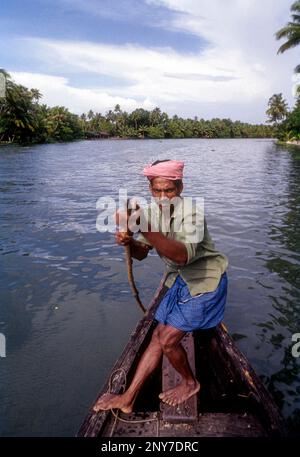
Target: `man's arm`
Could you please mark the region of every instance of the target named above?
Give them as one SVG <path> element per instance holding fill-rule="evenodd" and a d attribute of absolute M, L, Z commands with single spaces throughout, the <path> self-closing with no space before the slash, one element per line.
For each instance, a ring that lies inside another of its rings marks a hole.
<path fill-rule="evenodd" d="M 145 238 L 150 242 L 153 247 L 155 247 L 159 254 L 164 256 L 178 264 L 182 266 L 185 265 L 188 259 L 188 255 L 186 247 L 182 242 L 172 239 L 168 238 L 159 232 L 154 232 L 148 231 L 150 232 L 142 232 Z"/>
<path fill-rule="evenodd" d="M 157 251 L 159 254 L 164 256 L 182 266 L 185 265 L 188 259 L 188 253 L 185 244 L 176 240 L 168 238 L 159 232 L 152 232 L 149 224 L 149 231 L 145 232 L 141 231 L 142 234 Z M 146 258 L 151 247 L 134 239 L 125 232 L 116 232 L 116 242 L 121 245 L 125 245 L 130 243 L 132 257 L 141 260 Z M 120 223 L 121 212 L 117 216 L 117 223 Z M 127 222 L 127 215 L 125 215 L 126 220 Z"/>

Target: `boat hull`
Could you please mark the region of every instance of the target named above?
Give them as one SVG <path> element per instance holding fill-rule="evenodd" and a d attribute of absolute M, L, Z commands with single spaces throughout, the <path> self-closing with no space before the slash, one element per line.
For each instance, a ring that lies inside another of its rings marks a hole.
<path fill-rule="evenodd" d="M 196 374 L 201 386 L 197 399 L 197 413 L 193 421 L 182 420 L 177 423 L 166 421 L 162 412 L 163 406 L 160 402 L 158 396 L 162 388 L 162 372 L 160 367 L 148 378 L 135 403 L 135 411 L 129 415 L 117 412 L 105 411 L 94 412 L 93 405 L 78 432 L 78 436 L 137 436 L 166 436 L 187 437 L 191 436 L 204 437 L 265 437 L 286 435 L 285 423 L 276 404 L 245 356 L 240 351 L 228 333 L 225 326 L 222 324 L 213 329 L 194 332 L 194 339 Z M 107 381 L 95 400 L 94 405 L 102 394 L 108 391 L 118 394 L 122 393 L 131 380 L 141 356 L 149 343 L 156 323 L 153 319 L 155 310 L 167 290 L 162 280 L 146 315 L 138 324 L 122 354 L 116 363 Z"/>

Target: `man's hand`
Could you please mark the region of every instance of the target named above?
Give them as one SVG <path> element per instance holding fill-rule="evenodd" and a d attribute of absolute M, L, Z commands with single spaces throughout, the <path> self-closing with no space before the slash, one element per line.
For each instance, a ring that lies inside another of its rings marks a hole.
<path fill-rule="evenodd" d="M 115 239 L 118 245 L 125 246 L 130 244 L 131 256 L 138 260 L 142 260 L 147 257 L 149 250 L 152 249 L 151 246 L 149 246 L 136 240 L 125 232 L 121 232 L 117 231 L 115 234 Z"/>
<path fill-rule="evenodd" d="M 125 232 L 121 232 L 117 231 L 115 234 L 115 239 L 117 244 L 124 246 L 130 244 L 132 240 L 132 237 L 130 236 Z"/>

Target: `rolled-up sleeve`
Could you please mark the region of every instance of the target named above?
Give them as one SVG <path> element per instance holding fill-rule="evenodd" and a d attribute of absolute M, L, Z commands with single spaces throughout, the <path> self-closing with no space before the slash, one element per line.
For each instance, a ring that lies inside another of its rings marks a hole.
<path fill-rule="evenodd" d="M 137 240 L 135 241 L 137 241 L 145 244 L 151 247 L 153 247 L 153 246 L 140 231 L 135 239 Z"/>

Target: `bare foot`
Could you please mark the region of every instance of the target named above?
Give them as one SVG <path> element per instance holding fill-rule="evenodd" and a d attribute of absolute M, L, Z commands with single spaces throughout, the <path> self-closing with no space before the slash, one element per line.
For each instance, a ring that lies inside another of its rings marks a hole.
<path fill-rule="evenodd" d="M 176 406 L 182 403 L 187 400 L 195 394 L 200 390 L 200 386 L 199 382 L 195 380 L 196 381 L 190 382 L 182 381 L 179 385 L 160 394 L 159 397 L 163 402 L 171 406 Z"/>
<path fill-rule="evenodd" d="M 101 410 L 120 409 L 122 412 L 127 413 L 131 413 L 133 408 L 132 409 L 132 404 L 128 403 L 127 399 L 122 395 L 118 395 L 107 393 L 106 393 L 102 395 L 93 408 L 94 411 L 97 412 Z"/>

